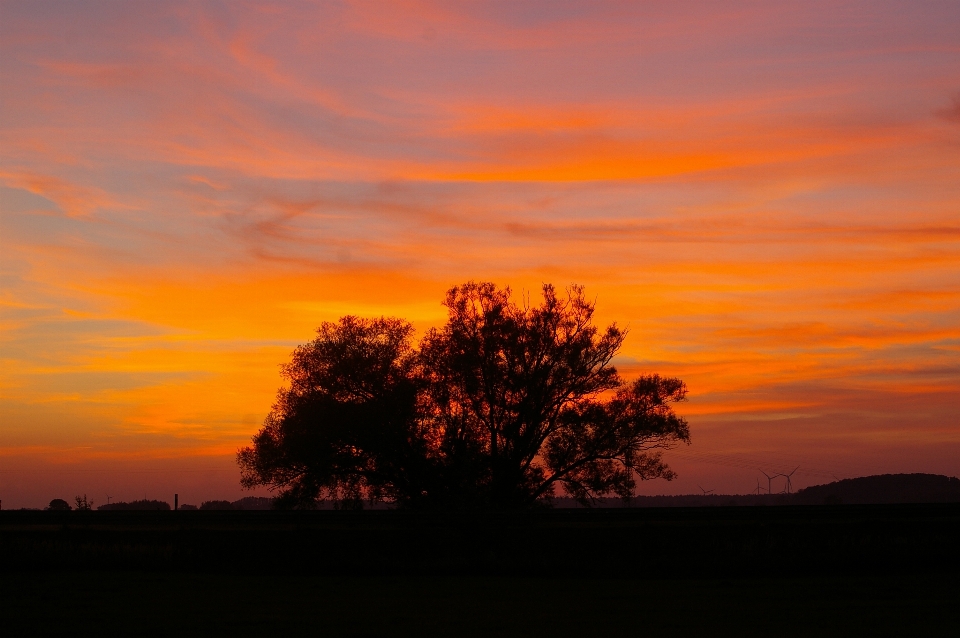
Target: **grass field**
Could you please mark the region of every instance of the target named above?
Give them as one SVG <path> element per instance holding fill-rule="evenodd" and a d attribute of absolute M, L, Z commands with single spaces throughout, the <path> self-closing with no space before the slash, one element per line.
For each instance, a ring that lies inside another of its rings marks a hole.
<path fill-rule="evenodd" d="M 479 577 L 377 577 L 355 578 L 297 576 L 280 578 L 219 574 L 119 572 L 6 573 L 0 586 L 0 615 L 5 636 L 35 635 L 214 636 L 553 636 L 733 635 L 742 636 L 955 636 L 960 618 L 960 580 L 954 577 L 881 576 L 784 579 L 679 580 L 675 579 L 624 580 Z"/>
<path fill-rule="evenodd" d="M 752 508 L 684 508 L 605 511 L 552 511 L 512 514 L 425 515 L 396 512 L 2 512 L 0 518 L 0 636 L 54 635 L 193 636 L 624 636 L 667 635 L 803 636 L 955 636 L 960 623 L 960 507 L 953 505 Z"/>

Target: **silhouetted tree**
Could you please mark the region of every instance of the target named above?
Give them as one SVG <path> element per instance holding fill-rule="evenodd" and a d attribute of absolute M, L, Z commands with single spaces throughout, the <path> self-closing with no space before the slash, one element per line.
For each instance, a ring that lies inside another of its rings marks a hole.
<path fill-rule="evenodd" d="M 281 390 L 263 428 L 253 439 L 254 445 L 238 452 L 242 483 L 246 488 L 262 485 L 283 488 L 277 500 L 280 506 L 311 507 L 319 497 L 331 498 L 341 507 L 360 507 L 363 498 L 415 501 L 428 491 L 418 483 L 418 476 L 428 464 L 430 436 L 419 418 L 418 405 L 421 381 L 416 371 L 416 354 L 411 346 L 412 326 L 403 320 L 386 318 L 368 320 L 347 316 L 338 323 L 323 323 L 315 340 L 294 350 L 292 361 L 281 369 L 290 386 Z"/>
<path fill-rule="evenodd" d="M 81 496 L 79 495 L 75 496 L 76 509 L 79 511 L 87 511 L 91 510 L 94 503 L 92 500 L 88 500 L 86 494 Z"/>
<path fill-rule="evenodd" d="M 602 331 L 593 325 L 594 305 L 585 298 L 582 286 L 571 286 L 565 299 L 558 298 L 553 287 L 545 284 L 540 305 L 514 304 L 509 291 L 490 284 L 469 282 L 450 290 L 444 302 L 449 316 L 444 327 L 428 331 L 417 350 L 411 346 L 412 327 L 398 319 L 366 320 L 350 317 L 322 325 L 314 342 L 298 348 L 283 372 L 291 386 L 282 390 L 263 428 L 238 455 L 244 485 L 281 488 L 280 503 L 309 507 L 320 497 L 332 498 L 341 506 L 357 506 L 365 499 L 390 499 L 405 507 L 525 507 L 552 496 L 557 485 L 585 504 L 604 494 L 632 495 L 637 479 L 674 478 L 658 450 L 689 440 L 688 424 L 674 413 L 671 404 L 686 398 L 683 381 L 651 375 L 626 383 L 610 363 L 626 336 L 614 323 Z"/>
<path fill-rule="evenodd" d="M 53 511 L 69 511 L 73 509 L 66 500 L 60 499 L 52 499 L 46 509 Z"/>
<path fill-rule="evenodd" d="M 538 306 L 512 304 L 509 289 L 499 290 L 491 283 L 470 283 L 449 290 L 445 302 L 450 316 L 445 327 L 428 332 L 421 349 L 425 367 L 433 377 L 428 387 L 445 436 L 457 442 L 468 439 L 470 447 L 479 450 L 483 475 L 479 477 L 485 499 L 500 507 L 524 506 L 541 497 L 551 495 L 556 482 L 581 501 L 610 492 L 626 498 L 634 492 L 635 478 L 674 477 L 653 450 L 689 437 L 687 424 L 673 413 L 669 403 L 685 399 L 686 389 L 682 381 L 650 376 L 626 385 L 610 362 L 623 343 L 626 333 L 613 324 L 602 331 L 592 324 L 594 305 L 585 298 L 582 286 L 571 287 L 565 300 L 559 298 L 550 284 L 543 287 L 543 302 Z M 616 392 L 613 398 L 605 401 L 600 398 L 608 391 Z"/>

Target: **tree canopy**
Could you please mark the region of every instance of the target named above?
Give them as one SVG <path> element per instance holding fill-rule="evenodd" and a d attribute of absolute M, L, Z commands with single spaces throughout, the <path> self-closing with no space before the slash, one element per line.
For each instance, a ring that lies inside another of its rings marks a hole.
<path fill-rule="evenodd" d="M 69 511 L 73 509 L 66 500 L 56 498 L 51 500 L 47 508 L 45 509 L 52 511 Z"/>
<path fill-rule="evenodd" d="M 687 388 L 679 379 L 649 375 L 627 382 L 611 363 L 627 334 L 614 323 L 602 330 L 593 323 L 594 307 L 580 286 L 571 287 L 562 299 L 551 285 L 544 285 L 540 305 L 514 303 L 510 291 L 485 282 L 469 282 L 449 290 L 443 303 L 449 312 L 446 325 L 429 330 L 415 347 L 411 323 L 395 318 L 364 319 L 351 316 L 321 326 L 314 341 L 297 348 L 281 372 L 287 381 L 252 445 L 237 452 L 244 487 L 266 486 L 279 490 L 280 506 L 313 507 L 319 499 L 332 499 L 338 507 L 360 507 L 364 501 L 388 500 L 409 508 L 466 507 L 521 508 L 549 500 L 559 488 L 586 504 L 604 495 L 632 496 L 638 480 L 676 476 L 661 459 L 661 450 L 689 440 L 689 425 L 674 412 L 672 404 L 685 399 Z"/>

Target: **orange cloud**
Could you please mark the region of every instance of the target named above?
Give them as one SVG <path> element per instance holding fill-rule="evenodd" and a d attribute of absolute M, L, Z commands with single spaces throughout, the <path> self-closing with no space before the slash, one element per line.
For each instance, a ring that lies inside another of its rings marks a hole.
<path fill-rule="evenodd" d="M 793 454 L 822 471 L 896 470 L 957 472 L 960 255 L 958 133 L 954 107 L 960 51 L 953 7 L 872 8 L 868 20 L 855 9 L 826 23 L 818 3 L 781 7 L 584 4 L 451 5 L 432 1 L 379 5 L 351 3 L 212 7 L 204 4 L 100 7 L 66 5 L 54 16 L 27 3 L 5 8 L 0 40 L 4 100 L 0 166 L 0 457 L 64 465 L 74 455 L 118 478 L 137 459 L 215 464 L 233 486 L 232 450 L 257 429 L 280 382 L 277 365 L 322 322 L 347 314 L 404 316 L 421 329 L 442 323 L 444 289 L 467 279 L 490 279 L 536 295 L 541 283 L 583 283 L 597 298 L 599 322 L 617 321 L 631 329 L 619 367 L 627 376 L 656 371 L 686 379 L 695 444 L 681 471 L 728 480 L 708 463 L 771 459 L 786 465 Z"/>

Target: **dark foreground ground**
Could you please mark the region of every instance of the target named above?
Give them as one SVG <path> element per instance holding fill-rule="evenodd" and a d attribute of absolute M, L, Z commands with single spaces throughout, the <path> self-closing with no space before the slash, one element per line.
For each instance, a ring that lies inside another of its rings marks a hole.
<path fill-rule="evenodd" d="M 205 573 L 107 572 L 8 573 L 0 588 L 3 635 L 208 636 L 610 636 L 680 635 L 785 636 L 956 636 L 960 614 L 960 586 L 955 578 L 829 576 L 824 578 L 646 579 L 625 580 L 455 576 L 360 577 L 298 576 L 278 580 Z"/>
<path fill-rule="evenodd" d="M 960 622 L 960 505 L 866 506 L 545 511 L 511 515 L 410 515 L 399 512 L 0 512 L 0 634 L 5 636 L 98 633 L 105 635 L 531 636 L 747 635 L 808 636 L 839 635 L 955 635 Z"/>

